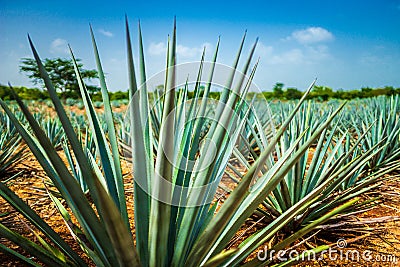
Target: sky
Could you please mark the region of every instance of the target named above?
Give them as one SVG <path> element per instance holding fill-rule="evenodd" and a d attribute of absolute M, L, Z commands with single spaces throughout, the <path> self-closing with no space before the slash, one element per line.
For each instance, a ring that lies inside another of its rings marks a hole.
<path fill-rule="evenodd" d="M 177 63 L 199 61 L 204 46 L 206 49 L 206 60 L 211 60 L 219 35 L 221 39 L 218 63 L 232 65 L 243 34 L 247 30 L 246 42 L 241 67 L 257 36 L 259 40 L 255 55 L 260 61 L 254 80 L 259 90 L 271 90 L 275 83 L 282 82 L 286 86 L 305 90 L 316 77 L 317 84 L 345 90 L 367 87 L 400 86 L 400 0 L 348 1 L 228 1 L 224 2 L 203 0 L 194 2 L 184 1 L 91 1 L 42 1 L 0 0 L 0 84 L 10 83 L 16 86 L 33 86 L 25 74 L 18 72 L 21 58 L 32 56 L 27 39 L 28 32 L 42 58 L 70 57 L 66 45 L 71 45 L 76 57 L 81 58 L 85 68 L 90 69 L 96 68 L 89 31 L 89 22 L 93 27 L 110 91 L 126 90 L 128 83 L 124 26 L 124 15 L 129 18 L 134 49 L 137 49 L 137 21 L 141 21 L 148 77 L 163 70 L 165 64 L 165 55 L 167 39 L 172 30 L 174 15 L 177 21 Z"/>

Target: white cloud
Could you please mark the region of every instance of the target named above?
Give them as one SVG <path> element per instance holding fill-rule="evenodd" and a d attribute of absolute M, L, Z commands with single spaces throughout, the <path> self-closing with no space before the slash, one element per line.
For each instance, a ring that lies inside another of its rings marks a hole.
<path fill-rule="evenodd" d="M 200 46 L 196 47 L 192 47 L 181 45 L 177 45 L 176 50 L 177 55 L 185 59 L 191 59 L 200 60 L 201 55 L 203 51 L 204 47 L 206 47 L 206 51 L 211 51 L 212 45 L 209 43 L 205 43 Z M 156 43 L 152 42 L 149 47 L 147 52 L 151 55 L 156 56 L 165 55 L 166 53 L 167 45 L 163 42 Z"/>
<path fill-rule="evenodd" d="M 111 63 L 116 64 L 121 64 L 122 62 L 122 60 L 116 58 L 112 58 L 108 61 Z"/>
<path fill-rule="evenodd" d="M 305 57 L 304 52 L 298 48 L 294 48 L 287 50 L 280 49 L 280 47 L 276 47 L 264 45 L 262 42 L 259 42 L 256 51 L 256 55 L 260 57 L 262 61 L 269 65 L 278 65 L 293 64 L 297 64 L 304 63 Z"/>
<path fill-rule="evenodd" d="M 305 57 L 302 50 L 297 48 L 295 48 L 288 51 L 284 52 L 280 54 L 274 55 L 268 60 L 267 58 L 267 61 L 271 64 L 299 64 L 304 63 L 305 59 Z"/>
<path fill-rule="evenodd" d="M 67 41 L 63 39 L 59 38 L 53 40 L 50 46 L 50 52 L 53 54 L 68 54 L 68 52 Z"/>
<path fill-rule="evenodd" d="M 112 32 L 104 30 L 105 29 L 100 29 L 97 31 L 107 37 L 113 37 L 114 35 Z"/>
<path fill-rule="evenodd" d="M 317 45 L 319 46 L 307 47 L 308 56 L 311 60 L 316 61 L 324 60 L 327 59 L 331 58 L 331 54 L 329 52 L 329 48 L 325 45 Z"/>
<path fill-rule="evenodd" d="M 289 65 L 308 64 L 312 64 L 317 63 L 324 60 L 331 59 L 332 57 L 329 52 L 328 46 L 323 45 L 300 47 L 296 47 L 289 49 L 280 49 L 279 47 L 275 48 L 272 46 L 265 46 L 264 44 L 260 43 L 255 54 L 261 57 L 262 61 L 269 65 L 282 65 L 280 66 Z"/>
<path fill-rule="evenodd" d="M 204 47 L 206 47 L 206 51 L 210 51 L 212 46 L 210 43 L 205 43 L 198 47 L 187 47 L 182 45 L 178 45 L 177 48 L 177 54 L 182 57 L 187 58 L 194 58 L 198 60 L 200 60 L 201 55 L 204 49 Z"/>
<path fill-rule="evenodd" d="M 183 57 L 194 57 L 199 52 L 197 48 L 195 47 L 188 47 L 181 45 L 177 45 L 177 49 L 176 50 L 178 55 L 182 56 Z"/>
<path fill-rule="evenodd" d="M 157 56 L 161 55 L 165 55 L 166 51 L 166 47 L 165 43 L 161 42 L 157 43 L 154 43 L 152 42 L 149 47 L 148 49 L 148 53 L 151 55 Z"/>
<path fill-rule="evenodd" d="M 293 39 L 302 44 L 307 44 L 323 42 L 330 41 L 334 39 L 334 35 L 332 33 L 325 29 L 320 27 L 309 27 L 309 28 L 301 30 L 295 31 L 286 39 L 290 39 L 289 40 Z"/>
<path fill-rule="evenodd" d="M 271 57 L 272 54 L 274 50 L 272 46 L 267 46 L 265 45 L 261 42 L 259 42 L 256 49 L 256 55 L 257 55 L 262 58 L 267 58 Z"/>

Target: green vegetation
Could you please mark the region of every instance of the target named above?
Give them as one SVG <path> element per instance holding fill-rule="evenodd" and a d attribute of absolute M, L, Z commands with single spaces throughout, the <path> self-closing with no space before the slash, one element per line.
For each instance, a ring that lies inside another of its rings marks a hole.
<path fill-rule="evenodd" d="M 9 118 L 5 113 L 0 112 L 0 177 L 4 178 L 11 175 L 15 173 L 14 168 L 17 164 L 25 159 L 26 151 L 26 147 L 22 141 L 21 137 L 18 133 L 16 129 Z"/>
<path fill-rule="evenodd" d="M 86 111 L 85 116 L 67 113 L 64 106 L 77 104 L 76 100 L 67 98 L 64 105 L 47 68 L 42 62 L 30 38 L 29 42 L 41 77 L 57 114 L 57 119 L 51 119 L 28 110 L 34 103 L 25 104 L 12 87 L 9 99 L 15 99 L 21 112 L 16 111 L 13 104 L 0 100 L 4 120 L 15 129 L 17 138 L 23 139 L 46 173 L 46 183 L 52 186 L 47 193 L 63 218 L 80 250 L 74 249 L 4 182 L 0 182 L 0 195 L 34 227 L 36 239 L 31 240 L 21 235 L 10 226 L 0 222 L 0 236 L 18 245 L 25 252 L 1 245 L 0 251 L 11 254 L 27 264 L 37 266 L 36 261 L 47 266 L 88 266 L 83 258 L 96 266 L 234 266 L 241 264 L 262 245 L 267 244 L 270 250 L 278 251 L 292 246 L 325 229 L 337 229 L 337 220 L 343 220 L 376 204 L 376 200 L 364 194 L 376 191 L 387 174 L 400 167 L 400 131 L 397 89 L 385 90 L 392 96 L 346 102 L 339 100 L 327 101 L 337 94 L 327 87 L 314 86 L 315 80 L 303 94 L 294 88 L 284 89 L 283 83 L 278 83 L 268 97 L 295 101 L 268 101 L 249 92 L 258 64 L 252 64 L 257 41 L 253 45 L 240 72 L 237 68 L 241 59 L 246 35 L 242 40 L 225 85 L 221 92 L 211 92 L 219 48 L 219 40 L 213 54 L 210 73 L 203 73 L 204 53 L 194 83 L 175 89 L 176 65 L 176 25 L 168 42 L 165 81 L 161 91 L 148 91 L 141 29 L 139 24 L 138 65 L 134 63 L 129 27 L 126 20 L 126 35 L 129 83 L 128 97 L 130 105 L 126 116 L 113 113 L 112 106 L 119 106 L 126 97 L 124 92 L 109 93 L 107 87 L 93 31 L 91 35 L 101 92 L 91 95 L 84 83 L 79 64 L 71 51 L 72 63 L 81 100 Z M 252 232 L 237 240 L 235 235 L 255 216 L 261 223 Z M 133 176 L 129 189 L 122 169 L 122 161 L 132 159 Z M 246 266 L 284 265 L 288 263 L 270 261 L 260 262 L 254 257 Z M 322 252 L 328 245 L 313 244 L 305 253 Z M 134 221 L 129 220 L 127 205 L 134 205 Z M 235 181 L 235 186 L 229 187 L 220 182 L 223 178 Z M 129 203 L 125 191 L 133 189 L 133 203 Z M 95 112 L 97 107 L 105 109 L 101 115 Z M 366 95 L 380 89 L 361 91 Z M 247 79 L 238 73 L 249 73 Z M 363 231 L 374 229 L 368 226 Z"/>
<path fill-rule="evenodd" d="M 47 58 L 43 60 L 43 64 L 53 84 L 57 91 L 61 93 L 65 97 L 72 97 L 77 98 L 79 95 L 79 86 L 75 74 L 73 61 L 71 59 L 55 58 L 53 59 Z M 33 83 L 41 85 L 45 88 L 44 84 L 35 60 L 32 58 L 22 58 L 20 67 L 20 71 L 26 73 Z M 80 59 L 77 59 L 78 65 L 81 70 L 81 74 L 83 79 L 90 80 L 97 77 L 97 70 L 90 70 L 82 69 L 83 65 L 80 61 Z M 94 93 L 99 91 L 98 87 L 91 85 L 86 85 L 87 89 L 90 93 Z"/>
<path fill-rule="evenodd" d="M 391 86 L 387 86 L 380 88 L 363 88 L 356 90 L 346 90 L 340 89 L 336 91 L 326 86 L 317 86 L 317 84 L 307 97 L 307 99 L 315 99 L 319 101 L 326 101 L 330 99 L 336 99 L 349 100 L 359 98 L 369 98 L 379 96 L 388 96 L 400 94 L 400 88 L 395 88 Z M 270 100 L 274 99 L 283 100 L 293 100 L 300 99 L 304 93 L 296 88 L 291 88 L 283 89 L 283 83 L 277 83 L 278 85 L 282 85 L 281 90 L 275 91 L 275 86 L 272 92 L 268 91 L 264 91 L 260 97 L 264 97 Z M 47 92 L 36 88 L 14 87 L 15 91 L 17 92 L 21 99 L 30 100 L 46 100 L 50 98 Z M 129 100 L 129 91 L 117 91 L 115 92 L 107 92 L 111 101 L 116 100 Z M 8 86 L 0 85 L 0 98 L 7 100 L 13 99 L 12 95 L 10 94 Z M 80 95 L 73 93 L 69 93 L 66 92 L 57 94 L 61 97 L 64 98 L 78 99 Z M 92 101 L 101 101 L 102 97 L 100 92 L 96 92 L 92 91 L 91 95 Z M 211 91 L 209 97 L 214 99 L 218 99 L 220 93 Z M 188 97 L 189 99 L 193 98 L 193 92 L 188 92 Z M 249 95 L 253 95 L 255 94 L 249 91 Z"/>
<path fill-rule="evenodd" d="M 37 88 L 18 87 L 14 87 L 15 92 L 22 98 L 20 99 L 29 100 L 44 100 L 49 98 L 47 91 L 44 91 Z M 4 85 L 0 85 L 0 98 L 4 100 L 13 100 L 14 98 L 11 93 L 9 87 L 9 86 Z"/>
<path fill-rule="evenodd" d="M 306 97 L 309 99 L 315 99 L 319 101 L 326 101 L 329 99 L 338 99 L 349 100 L 357 98 L 367 98 L 374 97 L 382 95 L 389 96 L 393 95 L 400 94 L 400 88 L 395 88 L 391 86 L 386 86 L 382 88 L 362 88 L 358 90 L 346 90 L 340 89 L 335 91 L 331 88 L 326 86 L 315 86 L 311 93 Z M 272 92 L 263 92 L 264 97 L 267 99 L 272 99 L 289 100 L 300 99 L 303 94 L 304 93 L 295 88 L 291 88 L 283 89 L 284 83 L 277 83 L 274 87 Z"/>

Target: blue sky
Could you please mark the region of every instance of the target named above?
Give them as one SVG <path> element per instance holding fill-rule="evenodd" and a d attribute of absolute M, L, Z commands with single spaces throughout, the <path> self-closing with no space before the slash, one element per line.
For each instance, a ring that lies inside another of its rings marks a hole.
<path fill-rule="evenodd" d="M 127 86 L 126 60 L 124 32 L 124 13 L 129 16 L 134 44 L 136 44 L 136 20 L 141 19 L 144 40 L 148 74 L 154 74 L 162 70 L 165 65 L 165 49 L 167 37 L 171 32 L 173 17 L 177 16 L 178 50 L 178 63 L 199 60 L 203 46 L 207 47 L 207 59 L 211 58 L 218 36 L 221 36 L 219 62 L 231 66 L 244 31 L 248 31 L 245 52 L 248 52 L 256 37 L 261 39 L 256 53 L 260 58 L 260 64 L 256 74 L 255 82 L 262 90 L 270 90 L 276 82 L 282 82 L 288 87 L 295 87 L 304 90 L 316 76 L 320 85 L 326 85 L 334 88 L 353 89 L 366 86 L 377 87 L 388 85 L 400 87 L 400 0 L 352 1 L 236 1 L 223 2 L 203 0 L 194 2 L 184 1 L 165 2 L 147 1 L 81 1 L 12 1 L 0 0 L 0 83 L 5 84 L 9 81 L 15 85 L 33 86 L 24 74 L 19 73 L 18 66 L 22 57 L 32 57 L 25 34 L 30 34 L 42 58 L 51 57 L 68 57 L 67 42 L 71 45 L 76 56 L 82 60 L 86 68 L 95 68 L 88 23 L 93 25 L 110 91 L 125 90 Z"/>

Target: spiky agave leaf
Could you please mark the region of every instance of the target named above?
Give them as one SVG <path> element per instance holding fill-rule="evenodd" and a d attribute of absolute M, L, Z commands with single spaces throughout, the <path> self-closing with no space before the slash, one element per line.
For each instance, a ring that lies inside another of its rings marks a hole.
<path fill-rule="evenodd" d="M 0 174 L 5 176 L 15 166 L 26 158 L 26 146 L 23 144 L 22 139 L 19 135 L 8 116 L 4 113 L 0 111 Z"/>

